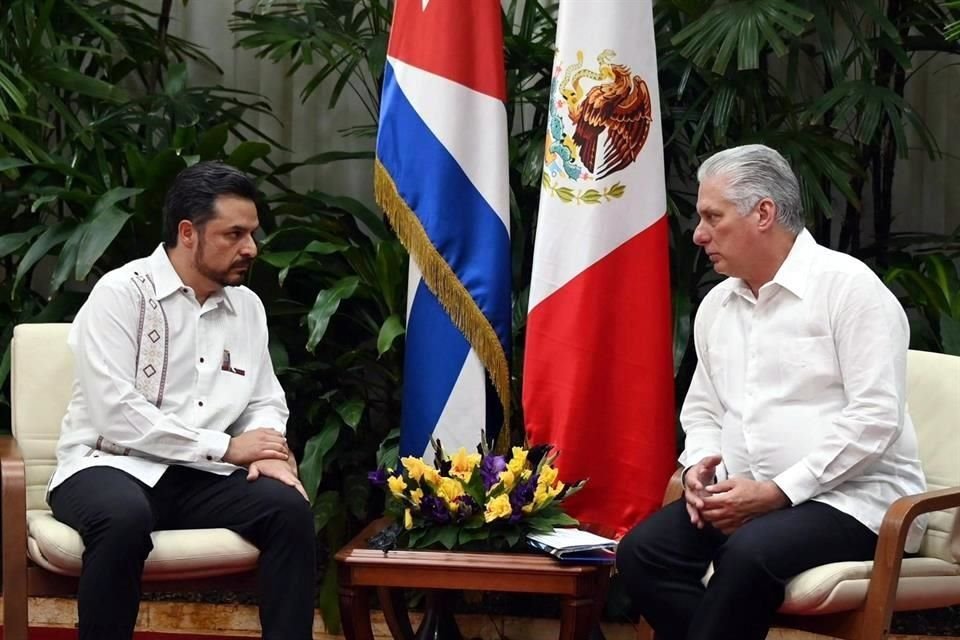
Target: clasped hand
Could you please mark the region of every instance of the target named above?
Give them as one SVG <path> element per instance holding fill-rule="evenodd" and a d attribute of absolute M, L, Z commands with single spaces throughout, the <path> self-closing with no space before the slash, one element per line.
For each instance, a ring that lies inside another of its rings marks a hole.
<path fill-rule="evenodd" d="M 708 524 L 728 535 L 753 518 L 789 505 L 789 499 L 773 481 L 757 481 L 747 478 L 735 477 L 714 483 L 715 471 L 721 460 L 720 456 L 708 456 L 689 469 L 684 480 L 686 506 L 692 524 L 700 528 Z"/>
<path fill-rule="evenodd" d="M 296 489 L 307 500 L 308 498 L 304 488 L 298 477 L 298 471 L 295 458 L 287 446 L 285 437 L 274 429 L 260 428 L 250 430 L 232 438 L 223 457 L 224 461 L 241 466 L 246 466 L 248 470 L 247 481 L 255 481 L 261 476 L 273 478 Z"/>

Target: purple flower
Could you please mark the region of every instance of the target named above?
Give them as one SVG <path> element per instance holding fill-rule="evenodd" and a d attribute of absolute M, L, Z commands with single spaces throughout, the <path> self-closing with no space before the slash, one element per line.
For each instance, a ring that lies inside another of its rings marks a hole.
<path fill-rule="evenodd" d="M 483 480 L 484 490 L 489 491 L 491 487 L 498 483 L 500 473 L 506 470 L 507 464 L 505 458 L 501 456 L 487 455 L 480 464 L 480 472 Z"/>
<path fill-rule="evenodd" d="M 425 519 L 437 524 L 447 524 L 450 520 L 450 513 L 443 499 L 437 496 L 428 495 L 422 498 L 420 504 L 421 513 Z"/>
<path fill-rule="evenodd" d="M 522 507 L 527 505 L 533 500 L 537 484 L 537 476 L 535 475 L 526 481 L 518 484 L 510 495 L 510 502 L 512 509 L 512 514 L 509 520 L 513 523 L 519 521 L 523 516 Z"/>
<path fill-rule="evenodd" d="M 386 470 L 382 468 L 373 471 L 368 473 L 368 479 L 370 483 L 377 487 L 382 487 L 386 486 L 387 478 Z"/>
<path fill-rule="evenodd" d="M 465 494 L 456 498 L 455 500 L 459 505 L 457 512 L 457 521 L 464 521 L 480 511 L 480 508 L 478 504 L 471 496 Z"/>

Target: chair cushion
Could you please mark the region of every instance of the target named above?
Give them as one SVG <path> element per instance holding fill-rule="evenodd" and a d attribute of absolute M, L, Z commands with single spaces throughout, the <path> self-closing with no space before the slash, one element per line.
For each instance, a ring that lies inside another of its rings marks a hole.
<path fill-rule="evenodd" d="M 862 605 L 865 600 L 873 565 L 873 561 L 852 561 L 833 563 L 819 566 L 797 575 L 787 583 L 784 602 L 779 611 L 786 614 L 818 615 L 852 610 Z M 948 607 L 960 601 L 960 565 L 934 558 L 904 558 L 902 565 L 894 610 L 909 610 Z M 706 587 L 714 572 L 711 563 L 702 581 Z"/>
<path fill-rule="evenodd" d="M 256 547 L 231 530 L 219 529 L 167 530 L 154 532 L 151 536 L 154 547 L 146 560 L 143 580 L 154 581 L 208 577 L 246 572 L 256 568 L 259 552 Z M 48 510 L 29 510 L 27 514 L 28 538 L 28 554 L 31 560 L 45 569 L 59 574 L 79 576 L 84 546 L 79 534 L 72 528 L 56 520 Z"/>
<path fill-rule="evenodd" d="M 795 577 L 787 584 L 785 601 L 780 610 L 785 613 L 823 614 L 854 609 L 864 602 L 873 565 L 872 561 L 859 562 L 841 562 L 819 566 L 802 573 Z M 936 558 L 908 558 L 903 560 L 897 594 L 895 610 L 944 607 L 957 602 L 960 597 L 960 566 Z"/>

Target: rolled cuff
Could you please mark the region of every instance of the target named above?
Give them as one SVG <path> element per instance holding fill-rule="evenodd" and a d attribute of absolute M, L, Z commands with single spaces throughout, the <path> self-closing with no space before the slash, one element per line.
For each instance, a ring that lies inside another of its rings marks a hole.
<path fill-rule="evenodd" d="M 227 433 L 204 429 L 199 430 L 199 439 L 198 441 L 201 457 L 207 461 L 212 461 L 221 462 L 229 446 L 231 438 Z"/>
<path fill-rule="evenodd" d="M 820 482 L 802 461 L 795 464 L 777 476 L 772 479 L 788 498 L 793 506 L 805 502 L 820 493 L 821 487 Z"/>

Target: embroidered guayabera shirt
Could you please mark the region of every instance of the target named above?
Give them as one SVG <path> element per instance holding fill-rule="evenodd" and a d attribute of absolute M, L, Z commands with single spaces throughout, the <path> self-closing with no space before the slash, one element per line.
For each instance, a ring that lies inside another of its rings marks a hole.
<path fill-rule="evenodd" d="M 774 481 L 795 505 L 811 499 L 831 505 L 878 532 L 885 511 L 897 498 L 925 490 L 914 428 L 905 404 L 905 382 L 909 329 L 903 309 L 885 285 L 861 261 L 818 245 L 807 231 L 802 232 L 772 281 L 761 287 L 756 298 L 743 280 L 729 277 L 706 296 L 695 319 L 695 343 L 699 361 L 680 415 L 686 438 L 681 464 L 691 466 L 707 455 L 721 454 L 724 463 L 717 474 Z M 926 521 L 919 519 L 908 537 L 908 551 L 917 549 Z"/>
<path fill-rule="evenodd" d="M 50 484 L 50 490 L 81 469 L 102 465 L 121 469 L 153 487 L 169 464 L 180 464 L 226 476 L 238 467 L 222 461 L 232 435 L 263 426 L 284 433 L 288 414 L 284 394 L 271 366 L 265 312 L 260 299 L 246 287 L 227 287 L 199 304 L 192 289 L 183 284 L 161 246 L 148 257 L 130 263 L 105 275 L 96 285 L 72 325 L 68 341 L 74 356 L 75 378 L 73 393 L 62 427 L 57 450 L 58 465 Z"/>

